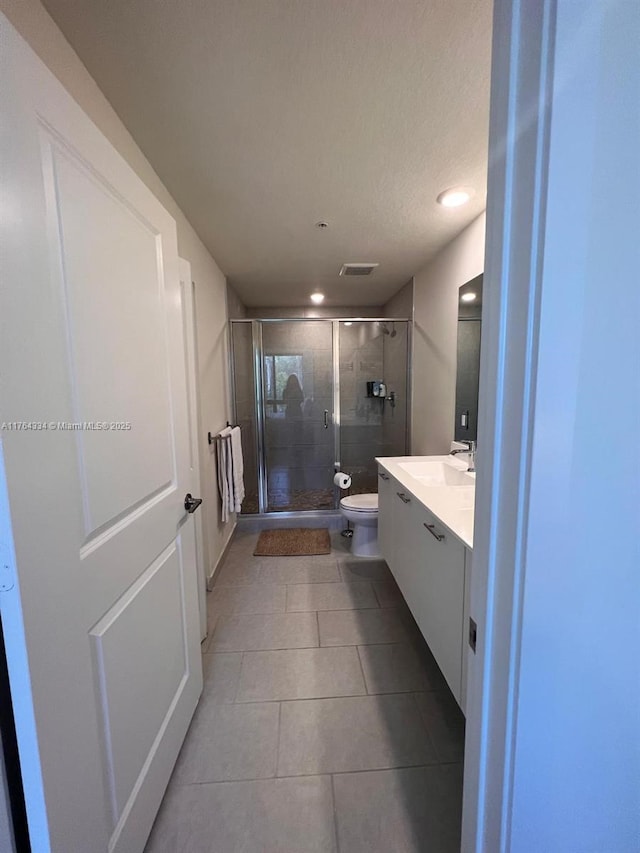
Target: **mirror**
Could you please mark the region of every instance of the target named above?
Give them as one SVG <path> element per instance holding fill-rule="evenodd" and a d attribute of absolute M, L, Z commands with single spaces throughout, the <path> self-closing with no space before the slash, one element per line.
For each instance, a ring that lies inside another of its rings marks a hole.
<path fill-rule="evenodd" d="M 482 274 L 459 287 L 458 310 L 456 392 L 454 440 L 477 440 L 478 391 L 479 381 L 482 299 L 483 276 Z"/>

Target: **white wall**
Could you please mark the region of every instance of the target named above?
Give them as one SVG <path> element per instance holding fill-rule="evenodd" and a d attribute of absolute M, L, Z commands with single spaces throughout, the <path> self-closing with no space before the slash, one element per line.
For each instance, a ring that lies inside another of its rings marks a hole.
<path fill-rule="evenodd" d="M 378 306 L 302 306 L 298 307 L 250 307 L 246 309 L 246 317 L 250 318 L 267 319 L 325 318 L 380 317 L 382 308 Z"/>
<path fill-rule="evenodd" d="M 246 307 L 233 287 L 227 282 L 227 314 L 230 319 L 241 319 L 246 317 L 247 311 Z"/>
<path fill-rule="evenodd" d="M 212 461 L 206 441 L 206 430 L 216 431 L 223 427 L 230 416 L 226 329 L 226 281 L 223 274 L 83 64 L 53 20 L 38 0 L 0 0 L 0 9 L 108 139 L 176 220 L 179 255 L 191 263 L 192 277 L 196 284 L 196 296 L 201 424 L 201 482 L 206 502 L 203 517 L 205 559 L 210 571 L 215 565 L 232 531 L 232 523 L 222 526 L 217 520 L 220 516 L 219 502 Z"/>
<path fill-rule="evenodd" d="M 484 271 L 484 261 L 486 217 L 484 212 L 466 228 L 427 265 L 414 276 L 414 311 L 412 377 L 412 453 L 424 455 L 448 453 L 454 432 L 458 298 L 458 287 Z"/>
<path fill-rule="evenodd" d="M 394 318 L 392 317 L 411 320 L 413 316 L 414 302 L 414 281 L 412 277 L 383 307 L 381 316 Z"/>

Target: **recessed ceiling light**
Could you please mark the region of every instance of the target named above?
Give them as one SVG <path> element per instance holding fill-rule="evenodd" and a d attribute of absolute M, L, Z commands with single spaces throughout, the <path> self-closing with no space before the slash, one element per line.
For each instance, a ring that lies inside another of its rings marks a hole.
<path fill-rule="evenodd" d="M 344 324 L 344 326 L 352 326 L 352 322 L 350 321 L 345 321 Z"/>
<path fill-rule="evenodd" d="M 455 187 L 443 191 L 437 198 L 437 202 L 443 206 L 451 208 L 463 205 L 470 200 L 474 193 L 472 189 L 465 187 Z"/>
<path fill-rule="evenodd" d="M 475 300 L 476 298 L 476 293 L 472 292 L 468 292 L 461 295 L 461 301 L 466 302 L 471 302 Z"/>
<path fill-rule="evenodd" d="M 316 304 L 318 304 L 322 303 L 325 297 L 323 293 L 319 292 L 313 292 L 310 297 L 312 302 Z"/>
<path fill-rule="evenodd" d="M 320 221 L 316 223 L 316 227 L 320 228 L 321 229 L 325 229 L 329 227 L 328 222 L 324 221 Z"/>

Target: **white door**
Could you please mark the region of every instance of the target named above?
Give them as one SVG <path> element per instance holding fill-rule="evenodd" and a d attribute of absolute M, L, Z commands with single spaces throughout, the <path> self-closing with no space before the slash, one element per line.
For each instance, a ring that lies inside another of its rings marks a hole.
<path fill-rule="evenodd" d="M 191 264 L 180 257 L 179 265 L 183 326 L 183 337 L 185 349 L 186 384 L 188 400 L 189 442 L 189 464 L 192 485 L 198 495 L 200 494 L 199 441 L 200 417 L 197 378 L 198 374 L 196 321 L 195 308 L 195 286 L 191 276 Z M 197 513 L 195 517 L 196 557 L 196 567 L 198 582 L 198 594 L 200 625 L 200 637 L 203 641 L 207 635 L 206 575 L 203 542 L 203 524 L 202 513 Z"/>
<path fill-rule="evenodd" d="M 184 513 L 185 494 L 191 491 L 184 356 L 175 222 L 9 24 L 0 15 L 2 100 L 2 288 L 0 294 L 0 420 L 4 424 L 0 462 L 0 519 L 5 569 L 0 596 L 33 850 L 63 853 L 136 852 L 142 850 L 202 687 L 193 517 Z"/>

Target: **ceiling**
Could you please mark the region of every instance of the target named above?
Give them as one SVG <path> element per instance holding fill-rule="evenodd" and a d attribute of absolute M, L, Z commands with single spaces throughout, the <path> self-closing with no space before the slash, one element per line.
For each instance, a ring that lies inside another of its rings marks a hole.
<path fill-rule="evenodd" d="M 90 0 L 43 0 L 46 6 L 242 299 L 249 307 L 306 305 L 311 290 L 324 290 L 327 305 L 381 305 L 485 207 L 491 27 L 491 0 Z M 463 208 L 445 209 L 434 201 L 441 191 L 456 184 L 473 187 L 476 196 Z M 344 262 L 376 262 L 380 265 L 370 277 L 338 277 Z M 315 226 L 322 220 L 330 224 L 325 230 Z"/>

